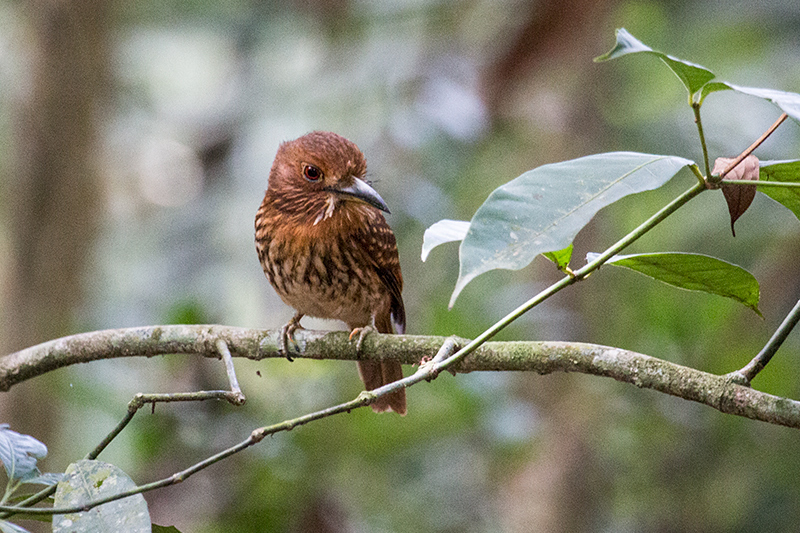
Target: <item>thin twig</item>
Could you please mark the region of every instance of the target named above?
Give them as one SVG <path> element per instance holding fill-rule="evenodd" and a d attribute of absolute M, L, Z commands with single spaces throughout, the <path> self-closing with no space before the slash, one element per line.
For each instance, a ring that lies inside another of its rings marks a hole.
<path fill-rule="evenodd" d="M 761 136 L 736 158 L 731 163 L 720 175 L 720 180 L 738 165 L 758 147 L 787 119 L 788 115 L 784 112 L 765 132 Z"/>
<path fill-rule="evenodd" d="M 227 344 L 223 339 L 218 339 L 215 344 L 221 356 L 226 368 L 226 372 L 231 390 L 226 399 L 236 406 L 245 404 L 246 399 L 242 391 L 235 373 L 232 356 Z"/>
<path fill-rule="evenodd" d="M 579 372 L 606 377 L 708 405 L 722 412 L 800 429 L 800 402 L 767 394 L 733 382 L 726 376 L 718 376 L 645 355 L 612 347 L 578 343 L 488 343 L 470 357 L 471 364 L 488 369 L 497 364 L 497 345 L 513 346 L 514 357 L 511 369 L 532 370 L 540 374 L 556 372 Z M 413 375 L 371 391 L 365 391 L 353 400 L 299 417 L 256 429 L 243 441 L 170 476 L 115 495 L 96 500 L 77 506 L 58 508 L 21 508 L 17 506 L 0 506 L 0 512 L 23 515 L 39 515 L 62 514 L 85 511 L 108 502 L 182 482 L 192 475 L 279 432 L 288 431 L 317 420 L 367 406 L 378 397 L 428 379 L 443 371 L 446 360 L 420 369 Z M 396 335 L 370 335 L 369 345 L 373 337 L 385 337 L 389 340 Z M 521 345 L 529 345 L 527 350 L 522 349 Z"/>
<path fill-rule="evenodd" d="M 736 382 L 749 386 L 752 380 L 769 362 L 794 328 L 800 319 L 800 299 L 797 303 L 787 315 L 781 324 L 761 351 L 744 367 L 738 371 L 731 374 L 731 376 Z"/>
<path fill-rule="evenodd" d="M 231 353 L 223 339 L 219 339 L 215 344 L 225 365 L 227 376 L 231 387 L 231 391 L 201 391 L 186 393 L 157 394 L 137 393 L 129 403 L 126 414 L 113 430 L 84 458 L 92 461 L 96 459 L 100 454 L 122 431 L 131 421 L 140 408 L 148 404 L 154 405 L 159 402 L 204 401 L 210 399 L 223 399 L 234 405 L 239 406 L 245 404 L 245 397 L 240 388 L 234 369 Z M 51 485 L 19 502 L 18 507 L 31 507 L 55 493 L 57 486 Z M 0 518 L 7 518 L 9 514 L 2 511 Z"/>

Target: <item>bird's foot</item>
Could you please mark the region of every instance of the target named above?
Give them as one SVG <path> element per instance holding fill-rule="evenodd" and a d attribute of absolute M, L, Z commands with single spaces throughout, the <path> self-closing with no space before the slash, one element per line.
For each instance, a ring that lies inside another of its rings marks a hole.
<path fill-rule="evenodd" d="M 293 359 L 290 354 L 289 346 L 293 344 L 297 353 L 297 344 L 293 336 L 295 331 L 299 329 L 304 329 L 300 324 L 300 320 L 304 315 L 297 313 L 299 314 L 294 315 L 290 321 L 281 328 L 278 343 L 278 350 L 289 362 L 293 362 Z"/>
<path fill-rule="evenodd" d="M 377 332 L 377 329 L 371 325 L 367 325 L 367 326 L 355 328 L 352 330 L 349 336 L 349 340 L 352 341 L 357 334 L 358 338 L 356 342 L 356 353 L 360 354 L 362 345 L 365 338 L 369 333 Z"/>

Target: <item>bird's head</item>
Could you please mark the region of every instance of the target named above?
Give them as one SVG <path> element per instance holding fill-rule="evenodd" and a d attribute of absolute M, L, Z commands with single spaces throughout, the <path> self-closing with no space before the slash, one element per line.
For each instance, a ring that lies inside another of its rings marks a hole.
<path fill-rule="evenodd" d="M 365 204 L 389 213 L 388 207 L 382 198 L 364 179 L 366 172 L 366 159 L 356 144 L 334 133 L 316 131 L 280 145 L 270 172 L 268 192 L 273 195 L 281 210 L 294 216 L 307 218 L 314 224 L 331 217 L 343 206 Z"/>

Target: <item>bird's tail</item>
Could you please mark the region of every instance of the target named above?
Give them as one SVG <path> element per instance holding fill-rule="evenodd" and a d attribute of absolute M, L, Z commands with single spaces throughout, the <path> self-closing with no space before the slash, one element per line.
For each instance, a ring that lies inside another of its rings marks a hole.
<path fill-rule="evenodd" d="M 399 362 L 393 361 L 383 361 L 379 362 L 371 361 L 360 361 L 357 363 L 360 376 L 367 390 L 372 390 L 379 387 L 393 382 L 403 378 L 402 368 Z M 374 411 L 379 413 L 389 411 L 393 411 L 401 415 L 406 415 L 406 397 L 404 388 L 380 398 L 374 403 L 371 406 Z"/>

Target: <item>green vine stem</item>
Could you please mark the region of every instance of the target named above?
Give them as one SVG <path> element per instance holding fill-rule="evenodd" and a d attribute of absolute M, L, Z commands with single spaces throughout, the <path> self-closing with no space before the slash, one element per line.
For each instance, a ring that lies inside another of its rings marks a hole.
<path fill-rule="evenodd" d="M 705 172 L 705 176 L 710 176 L 711 172 L 709 161 L 708 151 L 703 129 L 700 112 L 701 103 L 696 102 L 692 102 L 691 105 L 694 115 L 694 120 L 697 126 L 699 136 L 702 148 Z"/>

